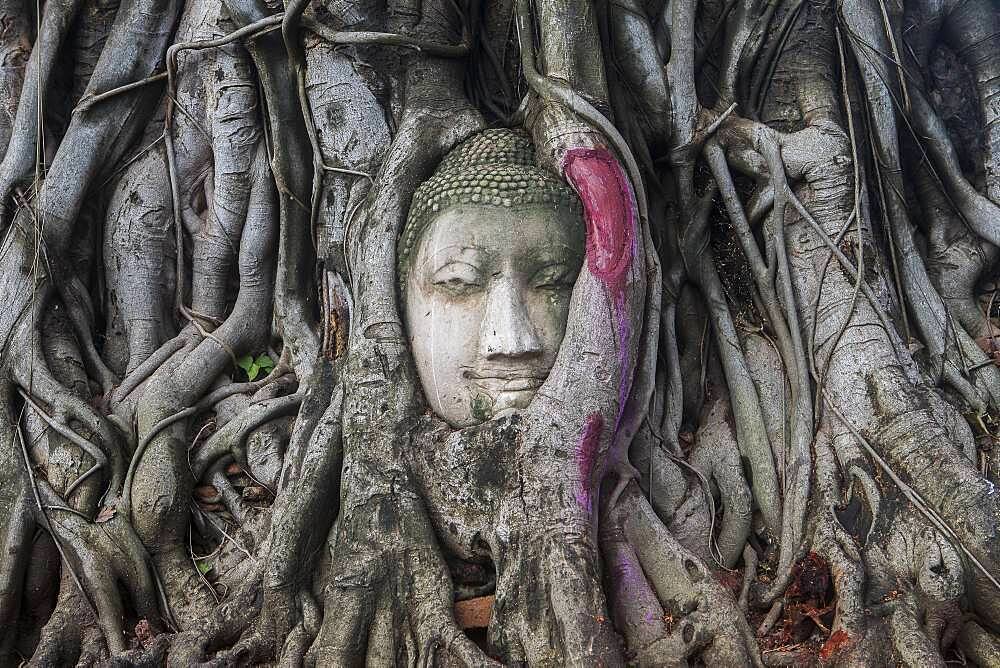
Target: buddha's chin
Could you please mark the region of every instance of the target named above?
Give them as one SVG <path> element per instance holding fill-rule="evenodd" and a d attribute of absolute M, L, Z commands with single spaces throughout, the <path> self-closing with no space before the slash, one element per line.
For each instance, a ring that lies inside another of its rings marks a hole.
<path fill-rule="evenodd" d="M 500 392 L 495 396 L 493 408 L 493 415 L 496 416 L 503 412 L 527 408 L 537 391 L 534 387 L 530 389 L 525 389 L 505 391 Z"/>
<path fill-rule="evenodd" d="M 471 400 L 467 408 L 461 407 L 449 414 L 444 410 L 445 406 L 441 406 L 439 413 L 453 428 L 460 429 L 482 424 L 491 420 L 508 416 L 511 413 L 527 408 L 537 393 L 537 387 L 521 387 L 517 389 L 486 391 L 480 385 L 471 394 Z"/>

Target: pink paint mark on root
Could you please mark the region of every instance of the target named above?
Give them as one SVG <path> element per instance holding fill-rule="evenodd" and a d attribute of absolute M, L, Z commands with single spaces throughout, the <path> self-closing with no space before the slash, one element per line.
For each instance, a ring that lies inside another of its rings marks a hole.
<path fill-rule="evenodd" d="M 631 371 L 628 358 L 632 334 L 624 287 L 624 278 L 636 253 L 637 207 L 633 188 L 619 161 L 606 149 L 574 148 L 566 153 L 562 165 L 565 176 L 582 200 L 587 231 L 587 249 L 588 267 L 593 275 L 604 283 L 611 295 L 615 316 L 618 343 L 620 376 L 619 395 L 619 413 L 616 420 L 617 431 L 631 386 Z"/>
<path fill-rule="evenodd" d="M 606 149 L 574 148 L 566 153 L 562 166 L 565 177 L 581 198 L 587 230 L 587 258 L 590 271 L 609 286 L 619 287 L 625 272 L 630 268 L 636 245 L 636 203 L 631 185 L 618 160 Z"/>
<path fill-rule="evenodd" d="M 603 419 L 600 413 L 595 412 L 587 416 L 583 429 L 576 447 L 575 455 L 581 482 L 581 488 L 577 495 L 577 502 L 590 513 L 591 509 L 593 478 L 593 470 L 597 460 L 600 439 L 604 424 Z"/>

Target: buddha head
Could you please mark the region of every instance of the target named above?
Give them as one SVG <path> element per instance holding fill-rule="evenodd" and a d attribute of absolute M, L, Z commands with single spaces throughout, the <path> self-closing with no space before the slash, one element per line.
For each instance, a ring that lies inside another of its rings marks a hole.
<path fill-rule="evenodd" d="M 476 134 L 448 153 L 432 177 L 416 190 L 398 248 L 398 268 L 405 323 L 420 381 L 430 407 L 453 428 L 473 426 L 509 411 L 527 407 L 553 366 L 565 332 L 572 290 L 584 259 L 585 229 L 580 201 L 574 192 L 555 175 L 537 165 L 532 144 L 525 132 L 496 128 Z"/>

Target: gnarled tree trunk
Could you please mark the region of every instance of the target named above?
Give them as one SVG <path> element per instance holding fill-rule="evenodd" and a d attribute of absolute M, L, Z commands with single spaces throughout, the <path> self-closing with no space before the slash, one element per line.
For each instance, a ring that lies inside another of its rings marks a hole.
<path fill-rule="evenodd" d="M 0 291 L 0 665 L 82 664 L 563 665 L 1000 665 L 1000 278 L 1000 9 L 994 1 L 664 0 L 0 0 Z M 397 247 L 415 192 L 453 148 L 487 128 L 520 127 L 532 138 L 537 164 L 570 186 L 583 204 L 587 256 L 575 282 L 558 357 L 530 404 L 458 430 L 429 409 L 413 359 L 398 286 Z"/>

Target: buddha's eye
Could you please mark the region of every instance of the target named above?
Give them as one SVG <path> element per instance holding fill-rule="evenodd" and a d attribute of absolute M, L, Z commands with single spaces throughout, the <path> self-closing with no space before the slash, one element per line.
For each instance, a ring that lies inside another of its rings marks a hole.
<path fill-rule="evenodd" d="M 573 267 L 565 264 L 555 263 L 546 266 L 538 270 L 531 279 L 531 285 L 534 289 L 564 291 L 572 288 L 575 282 L 576 276 L 576 272 Z"/>
<path fill-rule="evenodd" d="M 465 262 L 451 262 L 437 270 L 432 277 L 431 282 L 436 288 L 454 295 L 466 295 L 482 290 L 484 283 L 483 278 L 477 268 Z"/>

